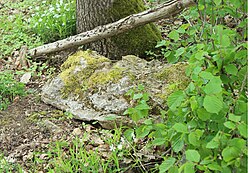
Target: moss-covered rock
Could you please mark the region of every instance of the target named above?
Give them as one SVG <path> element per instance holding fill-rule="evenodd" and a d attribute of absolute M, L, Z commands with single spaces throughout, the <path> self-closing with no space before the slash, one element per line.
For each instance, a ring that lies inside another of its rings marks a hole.
<path fill-rule="evenodd" d="M 162 107 L 162 108 L 166 107 L 166 98 L 173 92 L 179 89 L 184 89 L 188 84 L 188 79 L 185 75 L 186 63 L 180 63 L 173 65 L 168 65 L 156 60 L 150 61 L 150 62 L 133 55 L 124 56 L 122 60 L 113 63 L 108 59 L 100 55 L 93 51 L 80 51 L 69 57 L 67 61 L 62 65 L 62 72 L 55 78 L 50 81 L 43 87 L 42 100 L 47 103 L 54 105 L 60 109 L 65 110 L 73 114 L 77 118 L 89 121 L 92 120 L 98 120 L 104 127 L 109 128 L 113 126 L 108 122 L 107 117 L 116 117 L 118 123 L 122 122 L 127 124 L 132 122 L 126 117 L 120 116 L 128 107 L 132 106 L 130 101 L 125 95 L 129 89 L 134 88 L 140 84 L 144 85 L 145 91 L 149 93 L 151 97 L 150 102 L 152 108 Z M 157 114 L 158 110 L 152 113 Z"/>

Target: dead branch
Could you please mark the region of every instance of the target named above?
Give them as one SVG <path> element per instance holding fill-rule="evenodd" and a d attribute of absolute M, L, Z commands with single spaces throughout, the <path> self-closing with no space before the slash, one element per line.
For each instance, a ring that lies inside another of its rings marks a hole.
<path fill-rule="evenodd" d="M 76 47 L 105 38 L 108 38 L 121 33 L 125 32 L 134 28 L 140 26 L 162 19 L 174 16 L 180 13 L 182 10 L 195 4 L 193 0 L 170 0 L 151 9 L 144 11 L 140 13 L 131 15 L 117 21 L 103 26 L 99 26 L 90 31 L 84 32 L 74 36 L 61 40 L 51 43 L 34 48 L 28 51 L 28 55 L 32 57 L 40 56 L 41 55 L 55 52 L 67 49 L 72 47 Z"/>

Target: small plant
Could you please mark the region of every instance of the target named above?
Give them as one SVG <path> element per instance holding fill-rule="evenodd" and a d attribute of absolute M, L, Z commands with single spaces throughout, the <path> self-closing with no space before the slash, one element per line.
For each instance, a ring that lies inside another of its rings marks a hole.
<path fill-rule="evenodd" d="M 75 34 L 76 30 L 76 26 L 75 7 L 76 9 L 75 1 L 65 0 L 51 0 L 53 1 L 46 0 L 42 1 L 42 2 L 41 6 L 37 6 L 35 9 L 35 14 L 33 14 L 31 19 L 29 21 L 31 26 L 31 30 L 37 34 L 44 42 L 51 42 L 60 39 L 62 39 Z"/>
<path fill-rule="evenodd" d="M 14 78 L 14 77 L 13 73 L 6 71 L 4 72 L 0 72 L 0 110 L 2 110 L 6 109 L 11 102 L 15 99 L 15 97 L 19 96 L 23 96 L 26 94 L 25 91 L 25 86 L 23 83 L 17 82 Z"/>
<path fill-rule="evenodd" d="M 144 89 L 143 85 L 139 85 L 138 88 L 139 93 L 135 93 L 134 89 L 130 89 L 127 93 L 126 95 L 130 96 L 130 98 L 136 103 L 133 103 L 137 106 L 129 108 L 124 112 L 124 115 L 129 115 L 133 121 L 137 122 L 139 120 L 148 116 L 148 112 L 150 109 L 149 104 L 148 106 L 147 102 L 149 99 L 149 94 L 147 93 L 141 93 Z"/>

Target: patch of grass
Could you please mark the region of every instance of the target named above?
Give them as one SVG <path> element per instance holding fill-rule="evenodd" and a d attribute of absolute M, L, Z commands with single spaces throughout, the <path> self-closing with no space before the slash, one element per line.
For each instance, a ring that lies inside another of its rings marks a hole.
<path fill-rule="evenodd" d="M 4 2 L 3 8 L 0 9 L 0 23 L 2 23 L 2 25 L 0 25 L 0 53 L 1 51 L 0 58 L 2 58 L 8 56 L 15 50 L 20 48 L 22 45 L 26 45 L 31 48 L 38 46 L 44 43 L 43 42 L 39 37 L 38 37 L 29 29 L 29 25 L 27 21 L 28 17 L 31 15 L 32 11 L 29 7 L 32 5 L 36 4 L 37 2 L 33 0 L 29 1 L 26 1 L 14 3 L 12 3 L 8 1 Z"/>
<path fill-rule="evenodd" d="M 62 39 L 75 34 L 76 32 L 76 11 L 75 13 L 76 8 L 76 4 L 75 0 L 44 0 L 39 6 L 35 7 L 35 12 L 29 20 L 31 28 L 44 42 L 51 42 L 55 41 L 59 39 Z"/>
<path fill-rule="evenodd" d="M 0 59 L 11 55 L 14 50 L 18 50 L 22 45 L 26 45 L 30 48 L 33 48 L 42 45 L 42 44 L 54 41 L 58 39 L 62 39 L 68 36 L 75 34 L 75 0 L 71 1 L 67 0 L 53 0 L 41 1 L 43 2 L 32 0 L 13 3 L 5 0 L 3 2 L 2 8 L 0 8 L 0 23 L 3 23 L 0 26 Z"/>

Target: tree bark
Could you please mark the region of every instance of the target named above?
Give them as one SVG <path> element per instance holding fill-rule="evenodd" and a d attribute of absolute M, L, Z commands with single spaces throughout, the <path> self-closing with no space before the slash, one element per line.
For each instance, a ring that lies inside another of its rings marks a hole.
<path fill-rule="evenodd" d="M 119 20 L 119 21 L 102 26 L 99 26 L 89 31 L 81 33 L 77 35 L 61 40 L 34 48 L 28 51 L 28 55 L 34 57 L 40 56 L 44 54 L 47 54 L 79 46 L 97 41 L 104 38 L 108 38 L 127 31 L 132 29 L 146 24 L 152 22 L 165 18 L 179 14 L 184 8 L 195 5 L 193 0 L 174 0 L 161 4 L 154 8 L 137 14 L 131 15 Z"/>
<path fill-rule="evenodd" d="M 77 0 L 77 33 L 82 33 L 94 29 L 95 27 L 115 22 L 124 17 L 141 12 L 146 10 L 144 6 L 143 0 Z M 146 50 L 153 49 L 157 41 L 161 40 L 161 35 L 159 31 L 154 24 L 148 24 L 148 25 L 137 28 L 130 31 L 111 38 L 105 38 L 93 43 L 88 44 L 87 47 L 88 48 L 96 51 L 103 55 L 112 59 L 120 59 L 122 55 L 133 54 L 143 56 Z"/>

